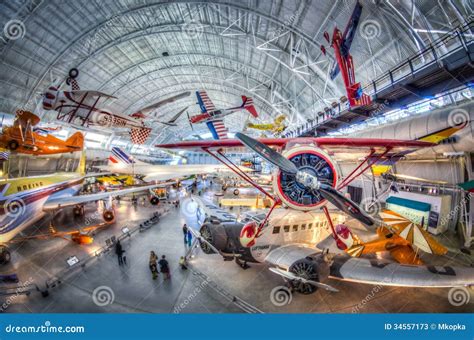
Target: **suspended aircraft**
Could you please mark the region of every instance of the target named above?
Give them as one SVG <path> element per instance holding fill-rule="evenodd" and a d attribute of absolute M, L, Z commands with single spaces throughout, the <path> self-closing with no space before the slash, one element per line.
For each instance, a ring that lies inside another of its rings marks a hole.
<path fill-rule="evenodd" d="M 288 127 L 283 123 L 287 116 L 283 115 L 279 115 L 279 116 L 275 118 L 273 123 L 264 124 L 260 124 L 248 123 L 247 126 L 248 128 L 271 132 L 274 135 L 278 135 L 282 132 Z"/>
<path fill-rule="evenodd" d="M 176 125 L 176 121 L 185 110 L 185 108 L 168 121 L 163 121 L 146 115 L 164 105 L 189 96 L 191 92 L 184 92 L 174 96 L 165 99 L 143 108 L 132 114 L 128 115 L 121 113 L 112 112 L 98 106 L 99 100 L 114 99 L 117 98 L 99 91 L 89 90 L 81 90 L 79 85 L 76 79 L 79 73 L 78 69 L 71 69 L 66 82 L 70 87 L 69 91 L 60 90 L 60 84 L 56 83 L 51 84 L 43 95 L 43 108 L 46 110 L 53 110 L 57 112 L 56 120 L 61 121 L 73 126 L 80 127 L 123 128 L 130 129 L 130 135 L 131 141 L 135 144 L 144 144 L 151 133 L 152 129 L 149 123 L 159 123 L 172 126 Z"/>
<path fill-rule="evenodd" d="M 242 95 L 242 104 L 239 106 L 233 107 L 226 109 L 217 109 L 209 97 L 206 91 L 196 91 L 197 100 L 201 110 L 201 114 L 189 117 L 188 118 L 191 125 L 195 124 L 206 123 L 214 139 L 228 139 L 227 134 L 228 130 L 225 126 L 223 120 L 224 117 L 236 112 L 244 110 L 248 111 L 253 117 L 257 118 L 258 114 L 253 103 L 253 99 Z"/>
<path fill-rule="evenodd" d="M 12 151 L 25 154 L 38 155 L 46 155 L 80 151 L 83 149 L 84 141 L 84 135 L 80 132 L 76 132 L 66 140 L 62 140 L 50 134 L 45 135 L 34 130 L 40 122 L 40 118 L 29 111 L 17 110 L 13 126 L 3 127 L 0 137 L 0 147 Z"/>
<path fill-rule="evenodd" d="M 117 147 L 113 147 L 107 165 L 103 166 L 96 166 L 98 169 L 113 173 L 143 176 L 142 180 L 146 182 L 155 181 L 162 181 L 186 177 L 193 175 L 228 173 L 230 170 L 226 166 L 217 164 L 199 164 L 159 165 L 155 165 L 140 161 L 119 148 Z M 247 172 L 253 170 L 243 167 L 239 167 L 242 171 Z"/>
<path fill-rule="evenodd" d="M 282 277 L 296 291 L 303 294 L 312 294 L 319 288 L 334 292 L 340 291 L 329 279 L 376 285 L 431 288 L 469 286 L 474 284 L 474 269 L 469 267 L 433 266 L 421 265 L 421 262 L 411 262 L 410 265 L 393 262 L 386 259 L 354 257 L 354 253 L 343 251 L 334 246 L 333 232 L 334 224 L 342 243 L 355 237 L 344 224 L 345 217 L 338 212 L 332 213 L 329 220 L 326 213 L 311 211 L 304 212 L 297 210 L 277 208 L 269 218 L 265 212 L 250 212 L 240 219 L 228 212 L 219 208 L 199 197 L 191 198 L 196 204 L 196 218 L 200 226 L 199 231 L 189 228 L 199 241 L 200 247 L 205 254 L 219 254 L 226 261 L 234 260 L 243 268 L 247 268 L 249 263 L 259 263 L 268 265 L 270 271 Z M 364 254 L 380 251 L 390 251 L 392 256 L 397 252 L 395 248 L 376 247 L 377 241 L 365 243 L 359 240 L 356 248 L 346 248 L 354 250 L 366 247 Z M 404 239 L 404 243 L 397 241 L 397 247 L 413 247 L 412 239 Z M 265 221 L 264 228 L 260 230 L 259 237 L 254 237 L 255 226 L 260 225 Z M 397 237 L 403 233 L 401 229 Z M 395 259 L 403 259 L 400 255 Z M 183 202 L 184 206 L 191 203 Z"/>
<path fill-rule="evenodd" d="M 109 222 L 113 221 L 115 215 L 112 204 L 112 197 L 119 196 L 166 186 L 174 183 L 166 183 L 149 185 L 87 195 L 77 195 L 85 178 L 98 175 L 96 174 L 85 174 L 85 155 L 82 155 L 79 165 L 75 172 L 63 173 L 33 177 L 16 178 L 0 180 L 0 264 L 10 262 L 11 256 L 6 244 L 22 231 L 38 221 L 49 212 L 53 213 L 63 208 L 74 207 L 73 211 L 76 216 L 84 213 L 84 204 L 100 200 L 105 200 L 105 206 L 102 213 L 104 221 Z M 151 196 L 150 202 L 155 205 L 157 202 Z"/>

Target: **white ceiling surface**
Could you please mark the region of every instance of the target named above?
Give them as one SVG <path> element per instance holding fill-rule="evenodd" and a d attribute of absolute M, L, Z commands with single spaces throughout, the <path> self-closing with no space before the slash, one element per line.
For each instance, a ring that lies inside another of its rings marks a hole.
<path fill-rule="evenodd" d="M 253 96 L 262 121 L 267 121 L 281 113 L 287 114 L 291 123 L 296 124 L 312 117 L 322 108 L 345 94 L 340 76 L 333 82 L 327 76 L 333 62 L 333 52 L 322 37 L 325 30 L 331 34 L 336 25 L 343 31 L 356 1 L 310 0 L 212 1 L 172 1 L 168 2 L 112 0 L 40 1 L 10 0 L 0 3 L 0 22 L 3 28 L 11 20 L 20 20 L 24 35 L 11 40 L 3 34 L 0 40 L 0 112 L 13 112 L 18 108 L 35 109 L 38 114 L 43 115 L 38 102 L 41 94 L 53 79 L 64 79 L 72 67 L 81 71 L 78 80 L 82 89 L 96 89 L 118 97 L 107 103 L 107 108 L 128 114 L 177 93 L 192 91 L 192 96 L 167 105 L 152 113 L 166 120 L 188 105 L 190 115 L 199 113 L 193 90 L 206 89 L 217 108 L 223 108 L 242 103 L 239 95 Z M 365 0 L 360 26 L 351 50 L 356 67 L 356 80 L 366 83 L 406 58 L 431 40 L 465 20 L 472 11 L 468 1 L 397 0 L 375 1 Z M 205 125 L 197 125 L 193 133 L 185 117 L 180 117 L 179 127 L 156 126 L 147 145 L 178 140 L 194 134 L 207 132 Z M 242 130 L 249 114 L 237 113 L 226 118 L 226 123 L 232 132 Z M 107 143 L 118 138 L 129 140 L 125 134 L 107 138 Z M 320 44 L 325 44 L 329 54 L 325 56 L 321 54 Z"/>

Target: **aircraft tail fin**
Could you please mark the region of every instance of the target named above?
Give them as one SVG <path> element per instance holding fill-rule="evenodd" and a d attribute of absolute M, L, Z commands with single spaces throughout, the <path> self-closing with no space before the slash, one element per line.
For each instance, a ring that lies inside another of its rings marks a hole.
<path fill-rule="evenodd" d="M 84 135 L 80 132 L 76 132 L 70 137 L 66 140 L 66 144 L 70 147 L 76 148 L 78 150 L 82 150 L 84 146 Z"/>
<path fill-rule="evenodd" d="M 258 116 L 258 114 L 254 105 L 253 100 L 252 98 L 244 96 L 242 96 L 242 100 L 243 102 L 241 107 L 242 107 L 248 111 L 253 117 L 257 118 Z"/>
<path fill-rule="evenodd" d="M 108 160 L 109 165 L 113 166 L 114 165 L 123 165 L 127 166 L 133 164 L 137 165 L 140 164 L 147 164 L 136 159 L 135 160 L 133 156 L 129 155 L 124 151 L 118 147 L 113 147 L 112 150 L 111 154 L 109 157 L 109 162 Z"/>
<path fill-rule="evenodd" d="M 86 172 L 86 153 L 84 149 L 81 154 L 81 157 L 78 166 L 76 170 L 76 173 L 80 174 L 81 176 L 85 176 Z"/>

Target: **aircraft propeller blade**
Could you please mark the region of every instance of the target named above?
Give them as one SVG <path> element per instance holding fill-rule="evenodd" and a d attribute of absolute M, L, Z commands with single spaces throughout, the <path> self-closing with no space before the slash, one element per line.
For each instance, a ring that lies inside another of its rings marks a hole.
<path fill-rule="evenodd" d="M 363 212 L 363 211 L 357 204 L 329 185 L 321 183 L 319 186 L 319 191 L 324 198 L 335 206 L 342 211 L 356 219 L 362 223 L 371 226 L 375 224 L 372 218 Z"/>
<path fill-rule="evenodd" d="M 306 279 L 298 276 L 290 272 L 282 270 L 278 268 L 271 267 L 269 270 L 276 274 L 277 274 L 290 280 L 295 280 L 310 284 L 319 288 L 325 289 L 325 290 L 333 292 L 339 292 L 339 290 L 329 285 L 319 282 L 311 280 Z"/>
<path fill-rule="evenodd" d="M 187 116 L 188 120 L 188 124 L 189 123 L 192 130 L 193 132 L 194 130 L 192 122 L 191 124 L 190 116 L 188 111 L 186 111 Z"/>
<path fill-rule="evenodd" d="M 298 168 L 289 160 L 274 150 L 262 143 L 242 133 L 238 132 L 235 136 L 246 146 L 258 154 L 269 162 L 278 167 L 282 171 L 291 174 L 295 174 L 298 172 Z"/>

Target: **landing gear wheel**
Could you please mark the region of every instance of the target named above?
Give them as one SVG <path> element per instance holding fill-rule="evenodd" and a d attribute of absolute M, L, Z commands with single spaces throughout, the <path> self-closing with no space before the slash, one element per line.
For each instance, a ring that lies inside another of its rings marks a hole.
<path fill-rule="evenodd" d="M 11 254 L 6 247 L 1 247 L 0 250 L 0 264 L 4 265 L 9 263 L 11 260 Z"/>
<path fill-rule="evenodd" d="M 238 196 L 240 192 L 239 189 L 234 189 L 233 194 L 236 196 Z"/>
<path fill-rule="evenodd" d="M 158 205 L 159 203 L 159 199 L 157 197 L 153 196 L 150 200 L 150 203 L 153 205 Z"/>
<path fill-rule="evenodd" d="M 223 189 L 221 190 L 225 192 L 227 190 L 227 186 L 226 185 L 222 185 L 221 189 Z"/>
<path fill-rule="evenodd" d="M 78 69 L 77 68 L 73 68 L 69 70 L 69 77 L 73 79 L 77 78 L 77 77 L 79 73 Z"/>
<path fill-rule="evenodd" d="M 110 210 L 107 210 L 103 212 L 103 217 L 104 221 L 108 222 L 112 222 L 114 220 L 115 216 L 114 217 L 114 212 Z"/>
<path fill-rule="evenodd" d="M 73 212 L 74 216 L 75 216 L 79 217 L 84 215 L 85 211 L 84 213 L 84 207 L 82 206 L 77 206 L 73 208 Z"/>
<path fill-rule="evenodd" d="M 19 147 L 19 143 L 16 140 L 12 140 L 8 142 L 7 146 L 9 150 L 14 151 Z"/>
<path fill-rule="evenodd" d="M 316 265 L 314 262 L 307 259 L 303 259 L 296 262 L 290 267 L 290 271 L 297 276 L 313 281 L 319 281 Z M 314 293 L 317 289 L 317 287 L 308 283 L 304 283 L 298 280 L 291 280 L 290 283 L 292 288 L 296 291 L 302 294 L 307 295 Z"/>

